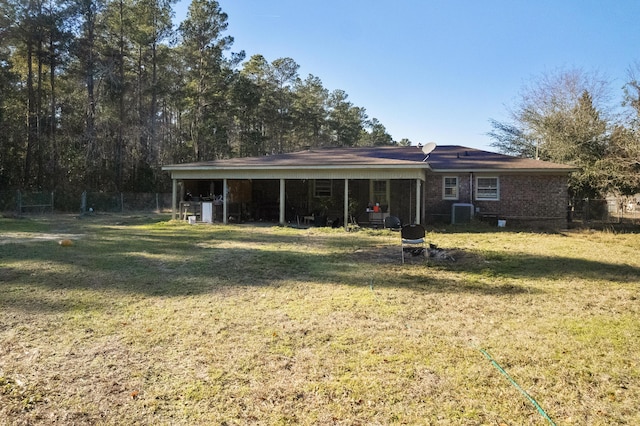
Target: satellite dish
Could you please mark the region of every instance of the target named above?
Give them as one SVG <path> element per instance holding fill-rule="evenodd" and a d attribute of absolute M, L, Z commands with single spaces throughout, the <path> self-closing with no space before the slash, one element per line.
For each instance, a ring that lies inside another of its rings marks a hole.
<path fill-rule="evenodd" d="M 431 153 L 436 147 L 436 143 L 434 142 L 429 142 L 421 148 L 424 154 L 427 155 Z"/>
<path fill-rule="evenodd" d="M 429 155 L 436 147 L 436 143 L 434 142 L 429 142 L 421 148 L 423 152 L 426 156 L 423 160 L 423 162 L 427 160 L 429 156 Z"/>

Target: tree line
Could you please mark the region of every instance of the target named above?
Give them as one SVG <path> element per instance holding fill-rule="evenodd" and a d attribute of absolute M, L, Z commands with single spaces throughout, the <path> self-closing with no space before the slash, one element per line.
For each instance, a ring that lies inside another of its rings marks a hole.
<path fill-rule="evenodd" d="M 232 52 L 233 38 L 226 34 L 229 19 L 216 0 L 192 0 L 185 20 L 178 25 L 173 22 L 175 0 L 0 0 L 0 188 L 81 189 L 128 191 L 156 191 L 168 188 L 168 176 L 160 170 L 166 164 L 288 152 L 310 147 L 409 144 L 407 139 L 396 143 L 377 119 L 368 117 L 364 108 L 354 105 L 343 90 L 327 90 L 317 76 L 300 77 L 299 66 L 292 58 L 279 58 L 270 62 L 258 53 L 247 59 L 244 52 Z"/>
<path fill-rule="evenodd" d="M 192 0 L 185 20 L 178 25 L 173 22 L 175 0 L 0 0 L 0 189 L 80 189 L 153 192 L 166 190 L 170 182 L 160 166 L 166 164 L 281 153 L 314 147 L 335 146 L 409 145 L 410 140 L 394 141 L 377 119 L 368 117 L 365 109 L 353 104 L 344 90 L 327 90 L 317 76 L 300 77 L 298 64 L 291 58 L 279 58 L 270 62 L 259 53 L 246 59 L 245 52 L 232 52 L 233 38 L 226 34 L 229 19 L 216 0 Z M 578 171 L 569 178 L 572 197 L 595 198 L 610 193 L 629 196 L 640 191 L 640 64 L 629 69 L 628 80 L 622 88 L 622 101 L 611 107 L 609 81 L 596 74 L 573 69 L 544 75 L 522 89 L 507 121 L 490 120 L 492 146 L 502 153 L 575 165 Z"/>
<path fill-rule="evenodd" d="M 598 73 L 577 69 L 559 70 L 541 75 L 522 88 L 513 106 L 509 108 L 509 121 L 490 120 L 492 129 L 489 134 L 493 141 L 492 146 L 507 154 L 574 165 L 578 171 L 571 174 L 569 181 L 570 195 L 575 199 L 588 199 L 603 198 L 608 195 L 623 197 L 640 193 L 640 94 L 640 63 L 629 68 L 627 81 L 622 87 L 620 101 L 611 103 L 611 82 Z"/>

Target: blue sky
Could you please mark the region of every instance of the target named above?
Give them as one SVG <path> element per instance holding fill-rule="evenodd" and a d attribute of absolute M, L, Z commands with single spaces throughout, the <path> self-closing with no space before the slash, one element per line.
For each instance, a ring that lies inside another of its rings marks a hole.
<path fill-rule="evenodd" d="M 620 100 L 628 69 L 640 60 L 640 0 L 397 0 L 393 2 L 378 0 L 218 0 L 222 10 L 229 15 L 227 35 L 233 36 L 235 41 L 232 51 L 244 50 L 248 57 L 261 53 L 269 62 L 282 57 L 290 57 L 300 65 L 299 75 L 304 79 L 309 73 L 318 76 L 328 90 L 343 89 L 351 102 L 366 109 L 368 116 L 379 120 L 396 141 L 408 137 L 414 144 L 432 142 L 444 145 L 454 144 L 489 150 L 491 141 L 486 133 L 491 130 L 489 119 L 508 120 L 508 107 L 513 106 L 522 87 L 545 73 L 577 68 L 602 74 L 610 81 L 614 101 Z M 175 7 L 177 21 L 185 16 L 190 0 L 180 0 Z"/>

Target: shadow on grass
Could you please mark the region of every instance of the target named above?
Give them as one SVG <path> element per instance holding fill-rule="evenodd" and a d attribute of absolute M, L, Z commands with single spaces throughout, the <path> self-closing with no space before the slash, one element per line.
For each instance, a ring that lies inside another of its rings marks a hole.
<path fill-rule="evenodd" d="M 344 234 L 312 235 L 303 230 L 273 231 L 237 226 L 190 227 L 182 225 L 151 224 L 147 222 L 139 224 L 91 224 L 73 229 L 88 234 L 70 247 L 61 247 L 54 241 L 21 243 L 17 241 L 0 246 L 0 304 L 26 310 L 72 310 L 78 304 L 47 300 L 37 300 L 36 296 L 23 294 L 28 287 L 49 291 L 79 290 L 128 293 L 151 296 L 173 297 L 214 292 L 221 288 L 278 285 L 284 281 L 366 286 L 374 276 L 376 286 L 408 288 L 423 292 L 464 293 L 499 296 L 532 293 L 531 289 L 515 284 L 484 285 L 478 278 L 535 278 L 561 279 L 576 278 L 638 283 L 640 268 L 600 261 L 522 254 L 484 253 L 478 262 L 446 262 L 435 264 L 420 259 L 401 266 L 398 246 L 390 246 L 382 255 L 369 246 L 375 244 L 365 236 L 346 238 Z M 449 274 L 444 278 L 435 278 L 431 268 L 444 270 Z M 356 256 L 354 247 L 361 247 Z"/>
<path fill-rule="evenodd" d="M 470 224 L 460 224 L 456 225 L 448 224 L 433 224 L 425 226 L 428 232 L 444 232 L 452 234 L 462 233 L 469 234 L 482 234 L 499 232 L 502 233 L 512 233 L 531 232 L 543 234 L 562 234 L 568 231 L 543 226 L 528 226 L 524 223 L 518 224 L 513 224 L 510 220 L 505 228 L 498 228 L 495 223 L 483 222 L 477 222 L 475 221 Z M 569 223 L 568 232 L 592 230 L 608 232 L 616 234 L 636 234 L 640 233 L 640 224 L 633 222 L 628 222 L 612 223 L 614 222 L 601 223 L 594 221 L 592 222 L 575 222 Z"/>
<path fill-rule="evenodd" d="M 552 279 L 569 279 L 600 280 L 616 282 L 640 282 L 640 268 L 626 264 L 581 259 L 550 255 L 546 256 L 532 255 L 524 253 L 486 252 L 482 253 L 483 261 L 466 270 L 498 277 L 535 279 L 539 278 Z M 442 265 L 443 268 L 453 271 L 458 271 L 462 268 L 454 263 Z M 603 259 L 607 256 L 603 254 Z"/>

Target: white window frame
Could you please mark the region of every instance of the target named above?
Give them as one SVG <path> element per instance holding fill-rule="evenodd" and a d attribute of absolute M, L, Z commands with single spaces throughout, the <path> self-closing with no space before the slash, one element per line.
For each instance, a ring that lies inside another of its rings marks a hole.
<path fill-rule="evenodd" d="M 498 176 L 476 176 L 475 183 L 475 199 L 485 201 L 500 201 L 500 180 Z M 488 185 L 485 181 L 481 186 L 481 180 L 495 180 L 495 185 Z"/>
<path fill-rule="evenodd" d="M 370 179 L 370 201 L 374 203 L 378 203 L 382 206 L 383 205 L 389 205 L 390 201 L 390 180 L 386 179 Z M 383 184 L 384 187 L 383 191 L 375 187 L 377 186 Z"/>
<path fill-rule="evenodd" d="M 318 198 L 327 198 L 332 196 L 332 187 L 333 187 L 331 179 L 314 179 L 314 196 Z"/>
<path fill-rule="evenodd" d="M 459 200 L 459 180 L 458 176 L 443 176 L 442 183 L 443 187 L 442 198 L 445 200 Z M 447 179 L 455 179 L 455 185 L 447 185 Z M 447 194 L 447 189 L 454 189 L 454 194 Z"/>

